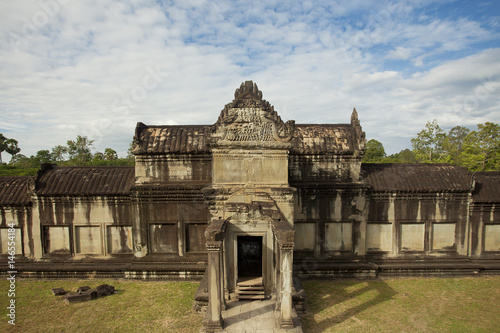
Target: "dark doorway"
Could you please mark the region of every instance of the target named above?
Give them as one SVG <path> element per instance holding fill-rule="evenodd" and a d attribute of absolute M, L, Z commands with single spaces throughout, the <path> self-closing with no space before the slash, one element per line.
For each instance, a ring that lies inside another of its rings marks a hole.
<path fill-rule="evenodd" d="M 262 236 L 238 236 L 237 239 L 238 255 L 237 253 L 238 267 L 238 277 L 262 277 Z"/>

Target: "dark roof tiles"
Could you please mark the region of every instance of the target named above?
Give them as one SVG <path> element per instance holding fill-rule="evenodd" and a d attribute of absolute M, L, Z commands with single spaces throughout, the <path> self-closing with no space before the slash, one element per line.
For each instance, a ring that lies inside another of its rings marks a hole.
<path fill-rule="evenodd" d="M 206 125 L 165 126 L 147 126 L 143 124 L 139 124 L 136 130 L 136 138 L 138 140 L 134 149 L 134 153 L 139 154 L 154 154 L 177 153 L 209 153 L 208 140 L 210 136 L 210 126 Z"/>
<path fill-rule="evenodd" d="M 472 175 L 468 172 L 466 168 L 454 166 L 446 164 L 362 164 L 362 171 L 366 182 L 375 192 L 466 192 L 470 191 L 472 184 Z"/>
<path fill-rule="evenodd" d="M 63 195 L 76 196 L 122 195 L 128 195 L 130 188 L 133 186 L 135 177 L 134 172 L 134 167 L 130 166 L 100 166 L 66 167 L 51 165 L 44 165 L 37 175 L 35 191 L 37 195 L 44 196 L 59 196 Z"/>
<path fill-rule="evenodd" d="M 160 126 L 149 126 L 139 123 L 136 129 L 136 141 L 134 149 L 134 154 L 159 154 L 178 153 L 193 154 L 210 152 L 209 143 L 212 127 L 208 125 Z M 356 135 L 355 128 L 348 124 L 296 124 L 292 145 L 291 154 L 298 154 L 345 153 L 356 151 L 358 146 Z"/>
<path fill-rule="evenodd" d="M 30 204 L 30 197 L 28 193 L 28 184 L 31 178 L 32 177 L 26 176 L 8 176 L 6 177 L 0 177 L 0 206 L 22 206 Z"/>
<path fill-rule="evenodd" d="M 500 172 L 496 171 L 491 171 L 489 172 L 477 172 L 474 174 L 475 182 L 475 189 L 472 195 L 473 201 L 477 203 L 500 203 Z"/>

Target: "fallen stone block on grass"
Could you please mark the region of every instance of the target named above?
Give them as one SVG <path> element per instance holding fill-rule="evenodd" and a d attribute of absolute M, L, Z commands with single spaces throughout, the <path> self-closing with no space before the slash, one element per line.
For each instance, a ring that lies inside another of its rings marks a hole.
<path fill-rule="evenodd" d="M 111 294 L 115 293 L 115 289 L 112 285 L 104 284 L 92 289 L 87 286 L 80 287 L 74 292 L 69 292 L 69 293 L 65 291 L 61 288 L 57 288 L 51 289 L 55 296 L 57 293 L 64 292 L 63 296 L 63 300 L 67 303 L 75 303 L 88 301 L 97 299 L 98 297 L 111 295 Z"/>
<path fill-rule="evenodd" d="M 79 293 L 69 293 L 65 295 L 64 294 L 63 298 L 66 303 L 75 303 L 88 301 L 92 299 L 91 296 L 92 298 L 91 294 Z"/>
<path fill-rule="evenodd" d="M 78 293 L 82 293 L 90 289 L 92 289 L 88 286 L 82 286 L 84 287 L 80 287 L 75 291 Z"/>
<path fill-rule="evenodd" d="M 102 296 L 107 296 L 112 294 L 115 292 L 115 288 L 113 286 L 106 284 L 102 284 L 104 285 L 100 285 L 95 288 L 99 297 Z"/>
<path fill-rule="evenodd" d="M 55 288 L 51 289 L 52 294 L 56 296 L 59 296 L 67 294 L 67 292 L 62 288 Z"/>

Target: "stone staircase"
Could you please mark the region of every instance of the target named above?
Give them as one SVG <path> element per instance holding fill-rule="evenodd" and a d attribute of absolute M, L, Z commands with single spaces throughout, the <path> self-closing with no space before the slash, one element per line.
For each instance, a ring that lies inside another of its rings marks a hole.
<path fill-rule="evenodd" d="M 264 300 L 265 298 L 264 286 L 263 284 L 262 277 L 250 277 L 248 278 L 240 278 L 237 283 L 236 290 L 236 299 L 241 300 Z"/>

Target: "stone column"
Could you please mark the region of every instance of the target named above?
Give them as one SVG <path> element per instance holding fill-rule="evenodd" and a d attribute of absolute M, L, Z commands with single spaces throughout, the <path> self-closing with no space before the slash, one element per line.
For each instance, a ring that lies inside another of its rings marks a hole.
<path fill-rule="evenodd" d="M 136 258 L 142 258 L 148 255 L 147 236 L 147 225 L 141 217 L 141 212 L 143 208 L 142 204 L 139 200 L 137 192 L 134 192 L 132 200 L 133 204 L 131 205 L 130 212 L 132 219 L 132 226 L 133 248 L 133 253 Z"/>
<path fill-rule="evenodd" d="M 292 316 L 292 292 L 293 270 L 293 244 L 284 243 L 286 244 L 280 244 L 280 254 L 281 276 L 281 322 L 280 324 L 281 328 L 289 328 L 294 326 Z"/>
<path fill-rule="evenodd" d="M 225 270 L 224 259 L 225 255 L 224 254 L 225 250 L 224 241 L 221 241 L 221 244 L 219 252 L 219 275 L 220 287 L 220 291 L 221 309 L 224 310 L 226 309 L 225 290 Z"/>
<path fill-rule="evenodd" d="M 275 257 L 275 261 L 276 265 L 275 269 L 276 299 L 276 311 L 280 311 L 281 309 L 281 298 L 282 284 L 281 271 L 282 267 L 281 262 L 281 258 L 280 253 L 281 249 L 277 240 L 274 241 Z"/>
<path fill-rule="evenodd" d="M 222 316 L 221 309 L 222 311 L 221 302 L 223 297 L 222 293 L 220 280 L 221 280 L 220 270 L 221 266 L 221 250 L 222 241 L 211 241 L 207 242 L 208 258 L 208 284 L 209 302 L 207 311 L 203 323 L 207 332 L 211 332 L 215 330 L 222 329 Z"/>

